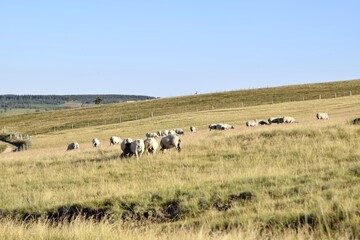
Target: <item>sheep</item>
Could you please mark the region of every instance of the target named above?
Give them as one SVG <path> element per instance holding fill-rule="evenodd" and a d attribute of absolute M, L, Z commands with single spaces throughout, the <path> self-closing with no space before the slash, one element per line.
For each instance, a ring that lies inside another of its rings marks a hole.
<path fill-rule="evenodd" d="M 121 158 L 128 156 L 130 153 L 131 155 L 131 148 L 130 146 L 133 141 L 131 138 L 128 138 L 124 139 L 121 143 L 121 148 L 122 152 L 121 154 Z"/>
<path fill-rule="evenodd" d="M 257 120 L 250 120 L 246 122 L 246 126 L 249 127 L 254 127 L 258 125 L 258 124 Z"/>
<path fill-rule="evenodd" d="M 169 134 L 169 130 L 164 130 L 163 135 L 164 133 L 164 137 L 165 136 Z"/>
<path fill-rule="evenodd" d="M 168 135 L 176 135 L 176 134 L 175 130 L 169 130 Z"/>
<path fill-rule="evenodd" d="M 218 124 L 211 124 L 208 126 L 210 132 L 212 130 L 217 130 L 217 128 Z"/>
<path fill-rule="evenodd" d="M 234 129 L 234 127 L 232 125 L 228 124 L 219 124 L 220 128 L 220 130 L 225 130 Z"/>
<path fill-rule="evenodd" d="M 168 135 L 164 137 L 163 137 L 160 142 L 160 151 L 165 152 L 167 148 L 168 149 L 173 148 L 175 147 L 179 153 L 181 150 L 181 139 L 176 135 Z"/>
<path fill-rule="evenodd" d="M 190 130 L 193 134 L 194 133 L 196 132 L 196 128 L 194 126 L 190 126 Z"/>
<path fill-rule="evenodd" d="M 318 120 L 328 120 L 329 118 L 328 114 L 326 113 L 317 113 L 316 116 Z"/>
<path fill-rule="evenodd" d="M 154 155 L 155 154 L 157 149 L 159 145 L 155 138 L 148 138 L 144 140 L 145 148 L 146 153 L 148 154 L 150 153 Z"/>
<path fill-rule="evenodd" d="M 216 130 L 225 130 L 225 127 L 223 123 L 218 123 L 216 126 Z"/>
<path fill-rule="evenodd" d="M 72 150 L 79 149 L 79 144 L 77 142 L 73 142 L 73 143 L 68 144 L 67 150 L 66 151 Z"/>
<path fill-rule="evenodd" d="M 124 139 L 121 144 L 121 148 L 122 152 L 120 156 L 123 158 L 125 157 L 135 155 L 137 159 L 138 158 L 144 153 L 145 147 L 144 140 L 140 139 L 133 140 L 130 138 L 126 138 L 128 139 Z"/>
<path fill-rule="evenodd" d="M 184 133 L 183 129 L 174 129 L 175 133 L 178 135 L 184 135 Z"/>
<path fill-rule="evenodd" d="M 148 132 L 147 134 L 146 132 L 146 137 L 149 138 L 154 138 L 158 137 L 158 134 L 154 132 Z"/>
<path fill-rule="evenodd" d="M 134 154 L 135 154 L 136 158 L 137 158 L 141 157 L 144 152 L 145 148 L 144 140 L 140 139 L 137 139 L 132 142 L 131 143 L 130 147 L 131 151 L 131 155 Z"/>
<path fill-rule="evenodd" d="M 286 123 L 295 123 L 296 122 L 294 117 L 285 117 L 284 115 L 283 120 L 283 122 Z"/>
<path fill-rule="evenodd" d="M 163 136 L 163 132 L 162 131 L 158 131 L 157 134 L 159 137 L 162 136 Z"/>
<path fill-rule="evenodd" d="M 267 123 L 265 120 L 259 119 L 261 120 L 256 120 L 258 123 L 258 125 L 268 125 L 268 121 Z"/>
<path fill-rule="evenodd" d="M 122 140 L 120 137 L 112 136 L 110 138 L 110 147 L 111 145 L 120 144 Z"/>
<path fill-rule="evenodd" d="M 281 117 L 270 117 L 268 120 L 269 124 L 275 123 L 279 124 L 280 123 L 284 123 L 284 119 Z"/>
<path fill-rule="evenodd" d="M 100 141 L 96 138 L 95 137 L 92 141 L 93 148 L 94 147 L 100 147 Z"/>
<path fill-rule="evenodd" d="M 213 130 L 223 130 L 234 129 L 234 127 L 233 126 L 229 124 L 218 123 L 216 124 L 211 124 L 208 126 L 210 131 Z"/>

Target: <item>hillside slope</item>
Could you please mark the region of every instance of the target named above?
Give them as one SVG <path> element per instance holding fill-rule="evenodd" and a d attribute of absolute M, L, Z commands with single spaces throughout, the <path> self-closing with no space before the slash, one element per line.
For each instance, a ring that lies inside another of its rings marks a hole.
<path fill-rule="evenodd" d="M 37 134 L 75 128 L 116 123 L 158 116 L 168 115 L 176 113 L 194 112 L 208 110 L 228 108 L 235 108 L 268 104 L 273 104 L 283 102 L 304 101 L 304 100 L 332 98 L 346 96 L 360 94 L 360 80 L 345 81 L 287 86 L 281 87 L 246 90 L 187 96 L 171 98 L 157 99 L 146 101 L 123 103 L 100 106 L 78 109 L 55 111 L 17 116 L 0 117 L 0 128 L 6 127 L 15 131 L 32 135 Z"/>
<path fill-rule="evenodd" d="M 154 238 L 164 233 L 164 239 L 182 239 L 186 236 L 209 238 L 230 233 L 235 237 L 241 235 L 246 239 L 273 238 L 311 239 L 338 238 L 356 239 L 360 237 L 359 193 L 360 129 L 348 122 L 360 113 L 360 95 L 348 97 L 294 102 L 229 109 L 220 109 L 155 117 L 150 121 L 146 119 L 45 133 L 33 137 L 33 148 L 25 152 L 0 155 L 1 178 L 0 211 L 3 220 L 0 224 L 0 237 L 2 226 L 16 226 L 14 232 L 30 232 L 37 226 L 43 227 L 39 235 L 53 231 L 59 221 L 61 226 L 76 226 L 77 234 L 85 232 L 95 237 L 100 227 L 102 234 L 107 223 L 114 227 L 106 233 L 116 239 L 118 229 L 130 239 Z M 186 134 L 182 138 L 182 149 L 180 153 L 170 150 L 164 154 L 144 155 L 140 158 L 121 159 L 119 146 L 109 146 L 109 136 L 116 135 L 125 138 L 144 138 L 147 131 L 162 130 L 176 127 L 184 128 Z M 293 124 L 275 124 L 248 129 L 244 122 L 249 119 L 264 118 L 279 115 L 294 116 L 298 122 Z M 233 124 L 235 129 L 227 131 L 210 131 L 206 128 L 209 123 L 222 121 Z M 67 144 L 73 141 L 80 142 L 80 151 L 65 152 Z M 326 121 L 315 120 L 316 111 L 329 112 L 330 120 Z M 92 148 L 90 140 L 94 137 L 99 138 L 102 146 L 98 149 Z M 189 133 L 188 128 L 192 124 L 200 130 L 195 134 Z M 83 229 L 90 223 L 94 224 L 95 230 Z M 73 219 L 79 214 L 83 214 L 83 218 Z M 32 226 L 31 219 L 39 220 Z M 15 216 L 18 222 L 12 222 Z"/>

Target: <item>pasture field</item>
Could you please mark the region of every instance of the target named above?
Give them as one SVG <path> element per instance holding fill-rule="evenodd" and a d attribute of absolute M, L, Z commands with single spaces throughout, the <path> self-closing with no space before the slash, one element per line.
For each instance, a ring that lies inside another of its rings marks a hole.
<path fill-rule="evenodd" d="M 292 102 L 246 107 L 177 113 L 118 123 L 47 132 L 33 136 L 33 146 L 29 151 L 0 154 L 0 238 L 13 239 L 172 239 L 258 239 L 262 238 L 311 239 L 360 239 L 360 127 L 351 124 L 351 120 L 360 116 L 360 95 L 327 99 Z M 119 146 L 109 146 L 109 137 L 114 135 L 124 138 L 144 138 L 146 132 L 182 127 L 187 132 L 182 138 L 182 152 L 172 150 L 152 156 L 145 155 L 138 159 L 133 158 L 121 159 Z M 298 123 L 290 124 L 275 124 L 250 128 L 245 128 L 245 121 L 285 115 L 295 117 Z M 225 131 L 208 131 L 207 125 L 217 122 L 231 123 L 236 129 Z M 80 150 L 65 152 L 67 144 L 74 141 L 80 142 Z M 315 118 L 316 112 L 329 112 L 330 120 L 320 121 Z M 95 137 L 100 139 L 102 146 L 98 149 L 91 148 L 91 140 Z M 71 115 L 71 111 L 63 111 L 64 115 L 52 121 L 66 122 L 67 114 Z M 188 130 L 192 124 L 199 130 L 194 135 Z M 104 105 L 110 115 L 111 111 Z"/>
<path fill-rule="evenodd" d="M 33 113 L 37 112 L 36 111 L 36 109 L 31 109 L 19 108 L 8 110 L 4 111 L 6 110 L 0 108 L 0 117 L 10 116 L 26 114 Z"/>
<path fill-rule="evenodd" d="M 308 104 L 307 101 L 320 98 L 325 99 L 342 97 L 352 95 L 360 95 L 360 80 L 343 81 L 311 84 L 296 85 L 268 88 L 254 89 L 224 92 L 158 99 L 143 101 L 114 104 L 57 111 L 42 112 L 34 114 L 26 114 L 20 117 L 16 116 L 10 116 L 2 117 L 0 121 L 0 128 L 6 127 L 15 132 L 19 132 L 25 134 L 33 135 L 70 129 L 112 124 L 154 117 L 166 116 L 170 114 L 175 114 L 201 112 L 211 110 L 219 110 L 271 104 L 287 102 L 302 101 L 304 105 Z"/>

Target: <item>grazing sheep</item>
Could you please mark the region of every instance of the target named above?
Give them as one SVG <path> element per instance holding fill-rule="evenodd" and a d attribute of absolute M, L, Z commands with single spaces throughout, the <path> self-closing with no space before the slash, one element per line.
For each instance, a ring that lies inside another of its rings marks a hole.
<path fill-rule="evenodd" d="M 130 147 L 131 151 L 131 154 L 129 155 L 135 154 L 136 158 L 137 158 L 141 157 L 144 152 L 145 148 L 144 140 L 140 139 L 137 139 L 132 142 L 131 143 Z"/>
<path fill-rule="evenodd" d="M 316 116 L 318 120 L 328 120 L 329 118 L 328 113 L 317 113 Z"/>
<path fill-rule="evenodd" d="M 163 132 L 162 131 L 158 131 L 157 134 L 159 137 L 162 136 L 163 136 Z"/>
<path fill-rule="evenodd" d="M 268 122 L 264 120 L 260 119 L 261 120 L 257 120 L 259 126 L 260 125 L 268 125 Z"/>
<path fill-rule="evenodd" d="M 234 127 L 232 125 L 228 124 L 219 124 L 220 126 L 220 130 L 225 130 L 234 129 Z"/>
<path fill-rule="evenodd" d="M 212 130 L 217 130 L 217 128 L 218 124 L 211 124 L 208 126 L 210 132 Z"/>
<path fill-rule="evenodd" d="M 216 124 L 211 124 L 208 126 L 210 131 L 213 130 L 223 130 L 234 129 L 234 127 L 233 126 L 229 124 L 218 123 Z"/>
<path fill-rule="evenodd" d="M 175 133 L 178 135 L 184 135 L 184 133 L 183 129 L 174 129 Z"/>
<path fill-rule="evenodd" d="M 154 132 L 148 132 L 147 134 L 146 132 L 146 137 L 149 138 L 153 138 L 158 137 L 158 134 Z"/>
<path fill-rule="evenodd" d="M 146 153 L 148 154 L 150 153 L 154 155 L 155 154 L 159 144 L 158 143 L 154 138 L 148 138 L 144 140 L 145 148 Z"/>
<path fill-rule="evenodd" d="M 125 157 L 131 154 L 131 148 L 130 146 L 133 141 L 131 138 L 128 138 L 124 139 L 121 143 L 121 148 L 122 152 L 121 154 L 121 158 Z"/>
<path fill-rule="evenodd" d="M 295 123 L 296 122 L 294 117 L 285 117 L 284 115 L 283 120 L 283 122 L 286 123 Z"/>
<path fill-rule="evenodd" d="M 175 130 L 169 130 L 168 135 L 176 135 L 176 134 Z"/>
<path fill-rule="evenodd" d="M 110 147 L 111 145 L 120 144 L 122 140 L 120 137 L 112 136 L 110 138 Z"/>
<path fill-rule="evenodd" d="M 196 128 L 194 126 L 190 126 L 190 130 L 193 134 L 194 133 L 196 132 Z"/>
<path fill-rule="evenodd" d="M 94 147 L 100 147 L 100 141 L 96 138 L 95 137 L 92 141 L 93 148 Z"/>
<path fill-rule="evenodd" d="M 163 134 L 164 132 L 164 136 L 168 135 L 169 134 L 169 130 L 164 130 Z"/>
<path fill-rule="evenodd" d="M 225 130 L 225 127 L 223 123 L 218 123 L 216 126 L 216 130 Z"/>
<path fill-rule="evenodd" d="M 122 141 L 121 146 L 122 151 L 121 158 L 134 155 L 138 158 L 144 153 L 145 147 L 144 140 L 140 139 L 132 140 L 131 138 L 127 138 Z"/>
<path fill-rule="evenodd" d="M 284 119 L 281 117 L 270 117 L 268 120 L 269 124 L 275 123 L 279 124 L 280 123 L 284 123 Z"/>
<path fill-rule="evenodd" d="M 77 142 L 73 142 L 73 143 L 68 144 L 67 150 L 66 151 L 72 150 L 79 149 L 79 144 Z"/>
<path fill-rule="evenodd" d="M 174 134 L 170 134 L 162 138 L 160 142 L 160 151 L 166 152 L 166 149 L 175 148 L 180 152 L 181 150 L 181 140 L 178 136 Z"/>
<path fill-rule="evenodd" d="M 247 121 L 246 124 L 247 127 L 254 127 L 258 125 L 258 124 L 257 120 L 249 120 L 251 121 Z"/>

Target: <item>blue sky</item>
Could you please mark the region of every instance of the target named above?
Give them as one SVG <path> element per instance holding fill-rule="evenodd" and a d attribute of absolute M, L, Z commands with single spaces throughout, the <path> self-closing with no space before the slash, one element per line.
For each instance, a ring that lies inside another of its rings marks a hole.
<path fill-rule="evenodd" d="M 355 0 L 279 1 L 256 0 L 252 1 L 232 0 L 215 1 L 211 0 L 176 0 L 172 1 L 160 0 L 148 1 L 134 0 L 130 1 L 110 0 L 66 0 L 56 1 L 42 0 L 22 1 L 18 0 L 0 1 L 0 94 L 137 94 L 163 97 L 232 90 L 360 78 L 360 13 L 360 1 Z"/>

